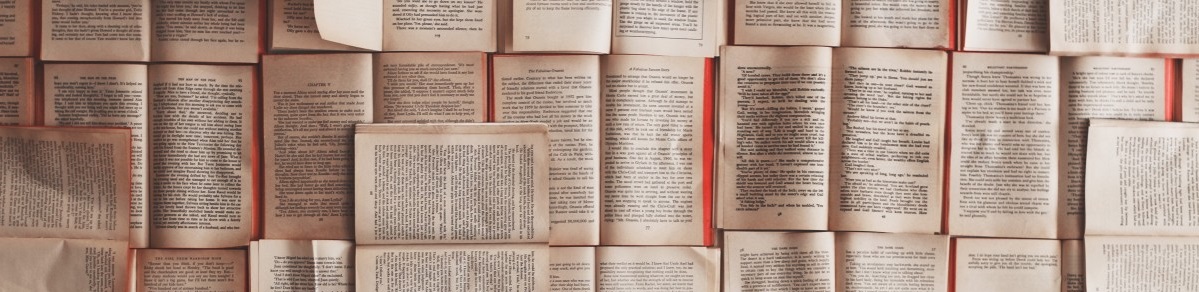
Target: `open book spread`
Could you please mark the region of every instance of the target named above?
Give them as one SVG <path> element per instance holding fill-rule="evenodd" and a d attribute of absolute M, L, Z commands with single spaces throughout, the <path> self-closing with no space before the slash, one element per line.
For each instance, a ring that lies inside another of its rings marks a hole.
<path fill-rule="evenodd" d="M 779 292 L 1199 292 L 1199 17 L 1199 2 L 1188 0 L 0 0 L 0 291 L 45 292 L 491 292 Z"/>

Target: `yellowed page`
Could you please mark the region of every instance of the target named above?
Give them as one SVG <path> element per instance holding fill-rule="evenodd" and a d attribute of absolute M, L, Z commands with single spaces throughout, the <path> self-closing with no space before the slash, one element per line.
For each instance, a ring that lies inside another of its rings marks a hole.
<path fill-rule="evenodd" d="M 797 232 L 757 232 L 729 231 L 724 233 L 724 291 L 729 292 L 756 291 L 796 291 L 829 292 L 836 291 L 836 271 L 839 264 L 836 260 L 834 233 L 828 232 L 803 233 Z"/>
<path fill-rule="evenodd" d="M 571 0 L 512 0 L 512 28 L 511 39 L 513 51 L 526 52 L 580 52 L 606 54 L 611 50 L 612 26 L 612 0 L 575 1 Z"/>
<path fill-rule="evenodd" d="M 253 239 L 254 217 L 253 203 L 256 195 L 257 115 L 255 93 L 256 71 L 252 66 L 161 65 L 149 66 L 149 176 L 150 247 L 159 248 L 217 248 L 245 246 Z"/>
<path fill-rule="evenodd" d="M 263 240 L 252 243 L 250 257 L 251 263 L 257 262 L 257 268 L 252 264 L 250 269 L 251 291 L 276 292 L 304 291 L 347 292 L 353 291 L 354 283 L 354 244 L 350 241 L 324 240 Z"/>
<path fill-rule="evenodd" d="M 1167 60 L 1154 58 L 1087 57 L 1063 57 L 1061 61 L 1061 131 L 1060 146 L 1065 149 L 1059 157 L 1062 169 L 1059 173 L 1059 238 L 1081 238 L 1083 233 L 1083 190 L 1086 155 L 1088 120 L 1099 118 L 1131 120 L 1167 120 L 1165 109 L 1167 85 L 1166 75 L 1171 74 L 1165 68 Z M 1102 216 L 1107 214 L 1097 213 Z"/>
<path fill-rule="evenodd" d="M 375 55 L 374 60 L 375 79 L 374 86 L 374 123 L 444 123 L 485 122 L 487 118 L 488 66 L 487 54 L 474 52 L 465 53 L 386 53 Z"/>
<path fill-rule="evenodd" d="M 1199 2 L 1187 1 L 1128 0 L 1120 1 L 1049 0 L 1050 38 L 1051 53 L 1058 55 L 1098 55 L 1199 54 L 1199 38 L 1196 38 L 1193 29 L 1196 24 L 1194 16 L 1199 14 Z"/>
<path fill-rule="evenodd" d="M 786 229 L 827 230 L 829 226 L 828 164 L 832 49 L 819 47 L 764 47 L 726 46 L 723 53 L 721 97 L 720 102 L 720 143 L 718 153 L 717 176 L 724 228 L 733 229 Z"/>
<path fill-rule="evenodd" d="M 381 291 L 404 292 L 433 291 L 549 291 L 549 274 L 550 248 L 543 244 L 455 244 L 451 245 L 417 245 L 357 246 L 355 258 L 357 265 L 356 292 L 377 292 Z"/>
<path fill-rule="evenodd" d="M 1181 69 L 1181 81 L 1177 81 L 1180 83 L 1181 95 L 1180 107 L 1182 121 L 1187 122 L 1199 122 L 1199 59 L 1183 59 Z"/>
<path fill-rule="evenodd" d="M 601 184 L 601 245 L 704 245 L 705 230 L 710 224 L 704 220 L 704 199 L 706 186 L 703 179 L 704 141 L 707 134 L 704 129 L 705 97 L 706 59 L 700 58 L 619 55 L 603 56 L 602 120 L 601 167 L 603 174 Z"/>
<path fill-rule="evenodd" d="M 950 10 L 950 0 L 844 0 L 841 11 L 841 46 L 852 47 L 891 47 L 914 48 L 947 48 L 953 46 L 949 40 L 950 28 L 949 14 L 958 12 Z"/>
<path fill-rule="evenodd" d="M 0 56 L 32 56 L 33 40 L 32 30 L 33 8 L 36 2 L 32 0 L 4 0 L 0 2 L 0 19 Z"/>
<path fill-rule="evenodd" d="M 325 40 L 321 38 L 315 18 L 314 7 L 314 0 L 270 0 L 270 5 L 270 48 L 271 52 L 290 51 L 309 51 L 313 50 L 326 51 L 360 51 L 364 49 Z M 365 17 L 374 17 L 371 15 Z"/>
<path fill-rule="evenodd" d="M 955 291 L 987 292 L 992 291 L 1059 292 L 1061 288 L 1061 243 L 1055 240 L 1007 239 L 959 238 L 956 244 L 956 254 Z"/>
<path fill-rule="evenodd" d="M 357 126 L 354 138 L 354 213 L 355 243 L 361 244 L 503 243 L 524 243 L 547 242 L 549 238 L 549 148 L 548 127 L 544 124 L 481 124 L 362 124 Z"/>
<path fill-rule="evenodd" d="M 1086 222 L 1086 235 L 1193 236 L 1199 236 L 1199 180 L 1196 176 L 1199 168 L 1199 124 L 1134 121 L 1092 120 L 1088 140 L 1085 187 L 1087 213 L 1103 216 L 1088 216 Z"/>
<path fill-rule="evenodd" d="M 151 34 L 152 60 L 158 62 L 166 61 L 187 62 L 258 63 L 259 33 L 259 12 L 260 2 L 269 0 L 200 1 L 184 0 L 155 0 L 152 5 L 153 29 Z"/>
<path fill-rule="evenodd" d="M 138 282 L 136 283 L 138 291 L 172 292 L 177 291 L 235 292 L 247 290 L 247 258 L 245 250 L 189 249 L 138 249 L 137 254 L 136 270 Z"/>
<path fill-rule="evenodd" d="M 34 125 L 34 84 L 36 79 L 34 75 L 34 58 L 0 58 L 0 125 Z"/>
<path fill-rule="evenodd" d="M 1058 234 L 1059 210 L 1059 113 L 1060 107 L 1058 62 L 1055 56 L 967 53 L 955 53 L 954 57 L 952 94 L 953 98 L 949 196 L 950 200 L 949 231 L 951 235 L 1033 238 L 1056 238 Z"/>
<path fill-rule="evenodd" d="M 947 53 L 929 50 L 911 50 L 856 48 L 841 48 L 834 51 L 832 87 L 832 110 L 829 181 L 830 229 L 842 231 L 865 231 L 932 234 L 940 231 L 942 205 L 944 125 L 948 59 Z"/>
<path fill-rule="evenodd" d="M 957 3 L 965 6 L 965 25 L 959 29 L 964 30 L 963 50 L 974 51 L 1045 52 L 1049 50 L 1049 37 L 1048 0 L 968 0 Z"/>
<path fill-rule="evenodd" d="M 1061 292 L 1086 292 L 1085 283 L 1086 285 L 1085 264 L 1084 260 L 1085 256 L 1084 244 L 1082 240 L 1061 240 L 1062 248 L 1061 258 L 1062 270 L 1062 287 Z"/>
<path fill-rule="evenodd" d="M 496 51 L 497 26 L 496 22 L 497 0 L 392 0 L 384 2 L 382 13 L 383 21 L 382 49 L 388 51 L 473 51 L 492 52 Z"/>
<path fill-rule="evenodd" d="M 318 32 L 321 38 L 328 41 L 368 50 L 378 51 L 382 50 L 383 36 L 383 4 L 385 0 L 314 0 L 314 17 Z"/>
<path fill-rule="evenodd" d="M 127 241 L 62 239 L 48 238 L 37 239 L 21 238 L 0 238 L 0 262 L 6 263 L 0 266 L 0 286 L 8 291 L 47 292 L 116 292 L 129 291 L 126 273 L 129 267 Z"/>
<path fill-rule="evenodd" d="M 596 247 L 582 246 L 578 247 L 551 247 L 549 265 L 549 291 L 560 292 L 592 292 L 596 291 Z"/>
<path fill-rule="evenodd" d="M 943 292 L 948 291 L 949 273 L 949 237 L 945 235 L 838 232 L 836 236 L 837 291 L 914 291 Z"/>
<path fill-rule="evenodd" d="M 144 62 L 150 60 L 151 14 L 151 0 L 117 0 L 95 1 L 46 0 L 42 2 L 40 56 L 41 60 L 66 61 L 139 61 Z"/>
<path fill-rule="evenodd" d="M 1085 241 L 1086 291 L 1108 292 L 1125 291 L 1155 291 L 1172 292 L 1199 291 L 1199 249 L 1199 237 L 1144 237 L 1122 236 L 1093 236 L 1087 235 Z"/>
<path fill-rule="evenodd" d="M 786 45 L 841 46 L 842 0 L 739 0 L 734 3 L 734 11 L 731 28 L 737 45 Z"/>
<path fill-rule="evenodd" d="M 600 65 L 598 56 L 498 56 L 493 59 L 494 109 L 496 122 L 537 122 L 549 124 L 550 130 L 550 185 L 549 189 L 551 245 L 599 245 L 600 131 L 599 97 L 600 93 Z"/>
<path fill-rule="evenodd" d="M 373 73 L 371 54 L 325 54 L 321 55 L 264 55 L 263 74 L 263 127 L 264 135 L 263 154 L 265 239 L 353 239 L 353 166 L 352 145 L 353 124 L 372 122 Z"/>
<path fill-rule="evenodd" d="M 258 272 L 260 268 L 259 253 L 259 241 L 251 241 L 247 247 L 248 263 L 248 268 L 249 292 L 258 292 L 263 290 L 260 288 L 261 276 Z M 135 290 L 130 292 L 136 292 Z"/>
<path fill-rule="evenodd" d="M 703 247 L 658 246 L 638 247 L 602 246 L 596 248 L 597 274 L 597 291 L 680 291 L 713 292 L 720 291 L 720 287 L 712 284 L 711 279 L 720 275 L 720 258 L 718 253 L 713 253 Z"/>
<path fill-rule="evenodd" d="M 719 21 L 724 0 L 690 0 L 668 1 L 644 0 L 613 0 L 612 33 L 612 54 L 639 54 L 702 57 L 716 57 L 719 50 L 718 31 L 725 29 Z"/>
<path fill-rule="evenodd" d="M 131 151 L 131 198 L 129 242 L 133 248 L 149 247 L 149 231 L 148 227 L 150 215 L 148 201 L 149 180 L 148 117 L 147 69 L 146 65 L 124 64 L 46 64 L 44 68 L 44 125 L 49 126 L 97 127 L 111 127 L 130 128 L 132 132 Z"/>

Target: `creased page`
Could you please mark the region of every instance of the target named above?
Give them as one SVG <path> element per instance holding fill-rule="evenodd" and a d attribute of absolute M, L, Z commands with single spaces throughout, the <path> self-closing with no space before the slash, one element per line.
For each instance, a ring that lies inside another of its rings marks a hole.
<path fill-rule="evenodd" d="M 460 291 L 471 292 L 494 291 L 549 291 L 549 273 L 550 248 L 543 244 L 454 244 L 450 245 L 416 245 L 360 246 L 355 249 L 357 267 L 356 292 L 377 292 Z"/>
<path fill-rule="evenodd" d="M 612 0 L 590 0 L 586 1 L 564 0 L 512 0 L 512 28 L 511 39 L 513 51 L 524 52 L 582 52 L 606 54 L 611 50 L 612 22 Z"/>
<path fill-rule="evenodd" d="M 257 108 L 255 96 L 255 69 L 251 66 L 163 65 L 150 65 L 149 139 L 150 211 L 150 246 L 157 248 L 221 248 L 247 245 L 254 235 L 253 204 L 256 194 L 257 166 Z"/>
<path fill-rule="evenodd" d="M 354 287 L 354 243 L 349 241 L 325 240 L 262 240 L 257 242 L 258 253 L 251 253 L 251 261 L 257 261 L 258 268 L 250 267 L 251 278 L 258 282 L 256 286 L 251 286 L 251 291 L 274 292 L 309 291 L 336 292 L 351 292 Z"/>
<path fill-rule="evenodd" d="M 1182 92 L 1181 95 L 1181 109 L 1180 107 L 1182 121 L 1187 122 L 1199 122 L 1199 59 L 1182 59 L 1180 88 Z"/>
<path fill-rule="evenodd" d="M 153 11 L 152 52 L 150 57 L 153 61 L 253 63 L 258 63 L 259 33 L 259 9 L 261 0 L 202 1 L 186 0 L 155 0 L 152 5 Z"/>
<path fill-rule="evenodd" d="M 1122 55 L 1169 54 L 1199 54 L 1199 38 L 1195 37 L 1194 29 L 1199 23 L 1195 16 L 1199 14 L 1199 2 L 1189 1 L 1131 0 L 1115 1 L 1068 0 L 1049 0 L 1051 52 L 1056 55 L 1094 55 L 1099 54 Z"/>
<path fill-rule="evenodd" d="M 383 36 L 383 0 L 314 0 L 314 18 L 320 37 L 325 40 L 359 48 L 376 51 L 382 50 Z"/>
<path fill-rule="evenodd" d="M 0 125 L 33 125 L 35 121 L 34 114 L 34 84 L 36 79 L 34 75 L 34 58 L 0 58 Z"/>
<path fill-rule="evenodd" d="M 382 41 L 382 49 L 386 51 L 471 51 L 494 52 L 496 48 L 497 29 L 496 18 L 497 0 L 384 0 L 383 14 L 384 22 Z"/>
<path fill-rule="evenodd" d="M 1061 292 L 1061 246 L 1058 240 L 1009 239 L 959 238 L 956 243 L 955 284 L 955 291 L 986 292 L 1016 291 L 1029 292 Z"/>
<path fill-rule="evenodd" d="M 42 2 L 41 19 L 41 59 L 60 61 L 149 61 L 150 53 L 151 0 L 116 0 L 94 1 L 46 0 Z"/>
<path fill-rule="evenodd" d="M 833 232 L 802 233 L 798 232 L 753 232 L 729 231 L 724 233 L 724 291 L 729 292 L 758 291 L 795 291 L 828 292 L 836 291 L 836 273 L 835 238 Z"/>
<path fill-rule="evenodd" d="M 493 59 L 494 109 L 496 122 L 533 122 L 546 123 L 550 128 L 550 184 L 549 188 L 551 233 L 550 245 L 599 245 L 600 131 L 599 113 L 600 77 L 599 56 L 573 56 L 498 56 Z"/>
<path fill-rule="evenodd" d="M 33 38 L 38 36 L 32 35 L 32 31 L 33 8 L 36 2 L 31 0 L 6 0 L 0 2 L 0 37 L 0 56 L 32 56 Z"/>
<path fill-rule="evenodd" d="M 1086 292 L 1085 285 L 1086 281 L 1085 266 L 1084 260 L 1085 256 L 1084 244 L 1082 240 L 1061 240 L 1062 248 L 1061 258 L 1062 268 L 1062 287 L 1061 292 Z"/>
<path fill-rule="evenodd" d="M 717 176 L 724 228 L 735 229 L 777 229 L 828 230 L 828 174 L 832 49 L 817 47 L 764 47 L 726 46 L 723 53 L 720 117 L 720 139 Z"/>
<path fill-rule="evenodd" d="M 832 112 L 830 151 L 830 228 L 834 230 L 916 233 L 935 233 L 941 230 L 943 155 L 948 54 L 940 51 L 855 48 L 842 48 L 834 50 Z"/>
<path fill-rule="evenodd" d="M 949 237 L 945 235 L 917 234 L 906 234 L 839 232 L 836 236 L 837 291 L 910 291 L 947 292 L 949 280 Z"/>
<path fill-rule="evenodd" d="M 132 174 L 130 220 L 130 246 L 136 248 L 148 247 L 149 229 L 148 183 L 149 179 L 148 121 L 147 66 L 131 64 L 47 64 L 44 68 L 44 122 L 46 126 L 109 127 L 131 128 L 132 133 L 131 152 Z"/>
<path fill-rule="evenodd" d="M 1085 240 L 1086 291 L 1104 292 L 1139 291 L 1183 292 L 1199 291 L 1199 237 L 1135 237 L 1113 236 L 1088 236 Z"/>
<path fill-rule="evenodd" d="M 950 41 L 950 29 L 954 24 L 949 21 L 950 14 L 957 12 L 950 9 L 954 0 L 844 0 L 842 6 L 841 45 L 848 47 L 893 47 L 916 48 L 949 48 L 953 45 Z"/>
<path fill-rule="evenodd" d="M 965 27 L 959 28 L 964 30 L 963 50 L 974 51 L 1045 52 L 1049 50 L 1049 37 L 1048 0 L 971 0 L 960 1 L 958 5 L 965 5 Z"/>
<path fill-rule="evenodd" d="M 99 240 L 80 240 L 45 238 L 38 239 L 16 238 L 0 238 L 0 262 L 6 264 L 0 266 L 0 286 L 8 291 L 47 292 L 119 292 L 130 291 L 127 277 L 129 252 L 127 241 Z"/>
<path fill-rule="evenodd" d="M 1089 57 L 1062 57 L 1061 62 L 1061 122 L 1060 143 L 1065 149 L 1059 158 L 1062 169 L 1059 173 L 1059 238 L 1082 238 L 1084 216 L 1083 201 L 1084 172 L 1086 157 L 1088 120 L 1102 118 L 1129 120 L 1166 120 L 1166 87 L 1174 85 L 1166 84 L 1167 64 L 1173 60 L 1150 58 Z M 1098 216 L 1105 216 L 1109 213 L 1097 213 Z"/>
<path fill-rule="evenodd" d="M 1088 214 L 1104 214 L 1086 217 L 1086 235 L 1199 236 L 1199 124 L 1108 120 L 1092 120 L 1087 151 L 1086 172 L 1086 208 Z"/>
<path fill-rule="evenodd" d="M 710 167 L 704 162 L 711 159 L 711 137 L 709 80 L 710 60 L 699 58 L 620 55 L 603 56 L 602 118 L 601 175 L 601 245 L 703 245 L 708 241 L 710 224 Z"/>
<path fill-rule="evenodd" d="M 309 51 L 313 50 L 336 51 L 362 51 L 363 49 L 322 39 L 317 26 L 314 9 L 314 0 L 268 0 L 270 4 L 270 48 L 271 52 L 288 51 Z M 365 17 L 372 17 L 375 15 L 369 15 Z"/>
<path fill-rule="evenodd" d="M 705 57 L 716 57 L 719 50 L 718 35 L 717 31 L 725 29 L 719 21 L 724 0 L 683 0 L 669 1 L 647 0 L 613 0 L 612 33 L 612 54 L 636 54 Z"/>
<path fill-rule="evenodd" d="M 682 291 L 711 292 L 720 291 L 720 287 L 714 286 L 710 280 L 720 274 L 720 258 L 703 247 L 656 246 L 648 247 L 634 247 L 602 246 L 596 248 L 598 291 Z"/>
<path fill-rule="evenodd" d="M 375 55 L 374 66 L 375 73 L 374 92 L 374 123 L 456 123 L 485 122 L 487 118 L 488 66 L 487 54 L 474 52 L 463 53 L 386 53 Z"/>
<path fill-rule="evenodd" d="M 359 124 L 354 137 L 355 239 L 356 244 L 504 243 L 522 243 L 545 242 L 549 241 L 549 146 L 548 129 L 545 124 L 490 124 Z"/>
<path fill-rule="evenodd" d="M 950 199 L 949 232 L 954 235 L 1036 238 L 1056 238 L 1058 234 L 1058 164 L 1059 134 L 1058 62 L 1057 57 L 1030 55 L 965 53 L 955 53 L 953 63 L 953 105 L 949 195 Z"/>
<path fill-rule="evenodd" d="M 137 276 L 137 290 L 151 292 L 241 292 L 246 290 L 248 279 L 246 250 L 186 249 L 138 249 L 137 254 L 136 272 Z"/>
<path fill-rule="evenodd" d="M 734 42 L 738 45 L 782 45 L 841 46 L 841 18 L 842 0 L 739 0 L 734 3 L 732 24 L 729 29 L 733 30 Z"/>
<path fill-rule="evenodd" d="M 596 247 L 551 247 L 549 265 L 549 291 L 560 292 L 596 292 Z"/>
<path fill-rule="evenodd" d="M 353 219 L 353 125 L 361 123 L 369 123 L 373 120 L 372 113 L 372 57 L 368 54 L 326 54 L 322 55 L 264 55 L 263 72 L 264 115 L 263 122 L 265 160 L 263 164 L 264 184 L 264 238 L 277 239 L 353 239 Z"/>

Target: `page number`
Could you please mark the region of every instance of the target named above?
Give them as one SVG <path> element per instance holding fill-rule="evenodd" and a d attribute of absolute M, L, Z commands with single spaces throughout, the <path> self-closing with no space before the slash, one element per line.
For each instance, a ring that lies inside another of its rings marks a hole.
<path fill-rule="evenodd" d="M 443 36 L 440 34 L 434 34 L 434 37 L 436 38 L 440 38 Z"/>
<path fill-rule="evenodd" d="M 524 35 L 524 39 L 526 39 L 526 40 L 530 39 L 530 36 L 526 35 L 525 37 Z"/>

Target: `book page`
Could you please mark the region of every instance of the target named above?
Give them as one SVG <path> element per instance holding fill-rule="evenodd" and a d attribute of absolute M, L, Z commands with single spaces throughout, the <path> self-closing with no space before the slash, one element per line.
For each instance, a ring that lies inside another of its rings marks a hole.
<path fill-rule="evenodd" d="M 949 281 L 949 237 L 945 235 L 838 232 L 836 236 L 837 291 L 913 291 L 946 292 Z"/>
<path fill-rule="evenodd" d="M 44 69 L 44 125 L 49 126 L 105 127 L 130 128 L 132 133 L 131 150 L 131 176 L 130 241 L 131 248 L 149 247 L 149 183 L 148 117 L 147 66 L 134 64 L 45 64 Z"/>
<path fill-rule="evenodd" d="M 953 71 L 952 148 L 950 152 L 950 196 L 949 233 L 955 235 L 1037 238 L 1056 238 L 1058 234 L 1059 211 L 1058 174 L 1059 128 L 1058 58 L 1050 56 L 1003 54 L 955 53 Z"/>
<path fill-rule="evenodd" d="M 550 128 L 549 190 L 551 245 L 599 245 L 600 131 L 599 112 L 600 78 L 599 56 L 498 56 L 493 59 L 494 113 L 496 122 L 529 122 L 546 123 Z"/>
<path fill-rule="evenodd" d="M 844 0 L 841 11 L 841 46 L 852 47 L 893 47 L 916 48 L 949 48 L 953 46 L 950 40 L 951 27 L 950 14 L 957 12 L 952 9 L 953 0 Z"/>
<path fill-rule="evenodd" d="M 961 1 L 959 5 L 965 5 L 965 17 L 963 49 L 969 51 L 1045 52 L 1049 50 L 1049 37 L 1048 0 L 971 0 Z"/>
<path fill-rule="evenodd" d="M 1199 54 L 1199 38 L 1195 38 L 1192 28 L 1199 24 L 1193 16 L 1199 14 L 1199 2 L 1189 1 L 1166 1 L 1144 0 L 1108 1 L 1099 2 L 1087 0 L 1050 0 L 1049 8 L 1051 53 L 1058 55 L 1095 55 L 1100 54 L 1121 55 L 1170 54 Z"/>
<path fill-rule="evenodd" d="M 1181 92 L 1180 108 L 1182 121 L 1187 122 L 1199 122 L 1199 59 L 1183 59 L 1181 63 L 1181 81 L 1179 81 Z"/>
<path fill-rule="evenodd" d="M 835 235 L 831 232 L 802 233 L 798 232 L 752 232 L 726 231 L 724 240 L 724 291 L 729 292 L 756 291 L 797 291 L 830 292 L 836 291 L 836 272 Z"/>
<path fill-rule="evenodd" d="M 734 42 L 738 45 L 783 45 L 787 46 L 802 45 L 840 47 L 841 39 L 841 18 L 842 0 L 746 0 L 734 2 L 732 24 L 729 28 L 733 30 Z"/>
<path fill-rule="evenodd" d="M 512 0 L 512 33 L 510 34 L 513 52 L 580 52 L 606 54 L 611 50 L 612 26 L 612 0 L 594 0 L 584 1 L 562 0 Z"/>
<path fill-rule="evenodd" d="M 257 262 L 257 267 L 250 265 L 251 291 L 274 292 L 307 291 L 350 292 L 354 287 L 354 243 L 349 241 L 327 240 L 262 240 L 255 242 L 258 251 L 249 253 L 251 262 Z"/>
<path fill-rule="evenodd" d="M 364 49 L 322 39 L 317 26 L 314 9 L 314 0 L 269 0 L 270 4 L 270 51 L 275 52 L 320 50 L 325 51 L 360 51 Z M 366 17 L 374 17 L 373 14 Z"/>
<path fill-rule="evenodd" d="M 0 56 L 32 56 L 33 40 L 31 18 L 32 20 L 33 7 L 36 2 L 31 0 L 0 0 L 0 35 Z"/>
<path fill-rule="evenodd" d="M 62 239 L 50 238 L 0 238 L 0 262 L 7 263 L 0 266 L 0 284 L 5 290 L 16 291 L 65 291 L 108 292 L 131 291 L 126 273 L 129 269 L 129 250 L 127 241 Z"/>
<path fill-rule="evenodd" d="M 35 95 L 34 58 L 0 58 L 0 125 L 33 125 L 35 121 L 34 112 Z"/>
<path fill-rule="evenodd" d="M 1084 172 L 1086 157 L 1088 120 L 1099 118 L 1130 120 L 1165 120 L 1167 87 L 1166 80 L 1167 71 L 1166 65 L 1169 60 L 1153 58 L 1085 57 L 1063 57 L 1061 61 L 1061 122 L 1060 143 L 1065 149 L 1059 157 L 1059 164 L 1062 169 L 1059 173 L 1059 238 L 1081 238 L 1084 218 L 1083 199 Z M 1109 213 L 1097 213 L 1102 216 Z"/>
<path fill-rule="evenodd" d="M 1086 291 L 1108 292 L 1123 291 L 1199 291 L 1199 252 L 1199 237 L 1136 237 L 1114 236 L 1089 236 L 1085 238 Z"/>
<path fill-rule="evenodd" d="M 473 51 L 492 52 L 496 51 L 497 26 L 496 21 L 496 3 L 502 1 L 486 0 L 395 0 L 384 2 L 383 12 L 382 49 L 386 51 Z"/>
<path fill-rule="evenodd" d="M 251 66 L 162 65 L 150 65 L 149 139 L 150 209 L 150 246 L 158 248 L 217 248 L 243 246 L 253 239 L 255 225 L 253 203 L 257 193 L 257 110 L 255 68 Z"/>
<path fill-rule="evenodd" d="M 720 250 L 700 247 L 657 246 L 641 247 L 596 246 L 597 275 L 598 291 L 682 291 L 711 292 L 720 291 L 719 282 L 712 282 L 720 277 Z"/>
<path fill-rule="evenodd" d="M 320 37 L 325 40 L 358 48 L 376 51 L 382 50 L 383 36 L 383 0 L 314 0 L 314 18 Z"/>
<path fill-rule="evenodd" d="M 1084 244 L 1082 240 L 1061 240 L 1062 248 L 1061 259 L 1062 269 L 1061 273 L 1062 281 L 1062 292 L 1086 292 L 1085 286 L 1086 280 L 1084 259 L 1085 255 Z"/>
<path fill-rule="evenodd" d="M 150 0 L 114 0 L 81 2 L 66 0 L 46 0 L 41 2 L 41 59 L 59 61 L 121 61 L 144 62 L 150 60 L 150 47 L 151 7 Z"/>
<path fill-rule="evenodd" d="M 1086 235 L 1195 236 L 1199 236 L 1199 182 L 1195 175 L 1199 172 L 1199 124 L 1108 120 L 1092 120 L 1087 151 L 1086 172 L 1086 208 L 1088 214 L 1105 214 L 1101 216 L 1088 216 L 1086 223 Z"/>
<path fill-rule="evenodd" d="M 912 233 L 940 233 L 941 217 L 944 131 L 948 54 L 940 51 L 857 48 L 840 48 L 835 50 L 832 73 L 832 111 L 829 178 L 830 228 L 834 230 Z"/>
<path fill-rule="evenodd" d="M 451 245 L 414 245 L 360 246 L 356 248 L 356 292 L 377 292 L 382 291 L 403 292 L 438 291 L 548 291 L 549 277 L 550 248 L 543 244 L 455 244 Z"/>
<path fill-rule="evenodd" d="M 551 247 L 549 265 L 549 290 L 556 292 L 596 292 L 596 247 Z"/>
<path fill-rule="evenodd" d="M 817 47 L 764 47 L 726 46 L 723 53 L 721 97 L 720 101 L 721 133 L 717 178 L 723 216 L 723 227 L 730 229 L 777 229 L 828 230 L 828 162 L 831 84 L 832 49 Z"/>
<path fill-rule="evenodd" d="M 368 54 L 326 54 L 322 55 L 266 55 L 263 61 L 263 99 L 264 163 L 264 239 L 353 239 L 353 151 L 352 137 L 354 124 L 372 122 L 373 77 L 372 56 Z"/>
<path fill-rule="evenodd" d="M 522 243 L 545 242 L 549 241 L 549 146 L 548 129 L 545 124 L 359 124 L 354 137 L 354 223 L 356 244 L 503 243 Z"/>
<path fill-rule="evenodd" d="M 601 207 L 601 245 L 703 245 L 709 240 L 711 183 L 709 178 L 710 166 L 704 163 L 711 160 L 711 119 L 707 114 L 712 109 L 710 60 L 701 58 L 618 55 L 602 56 L 603 67 L 601 149 L 602 188 Z"/>
<path fill-rule="evenodd" d="M 955 291 L 988 292 L 992 291 L 1059 292 L 1061 288 L 1061 243 L 1056 240 L 1010 239 L 958 238 L 956 242 L 956 254 Z"/>
<path fill-rule="evenodd" d="M 152 50 L 151 57 L 153 61 L 250 63 L 258 63 L 260 0 L 211 1 L 173 0 L 155 0 L 152 5 L 153 11 Z"/>
<path fill-rule="evenodd" d="M 136 259 L 137 291 L 231 291 L 245 291 L 248 276 L 245 250 L 185 249 L 138 249 Z"/>
<path fill-rule="evenodd" d="M 718 55 L 719 47 L 717 31 L 725 29 L 719 21 L 719 15 L 724 13 L 722 0 L 691 0 L 669 1 L 641 0 L 613 0 L 612 33 L 612 54 L 635 54 L 703 57 L 714 57 Z"/>
<path fill-rule="evenodd" d="M 383 53 L 374 56 L 374 123 L 456 123 L 485 122 L 487 118 L 488 66 L 487 54 L 474 52 L 465 53 Z"/>

